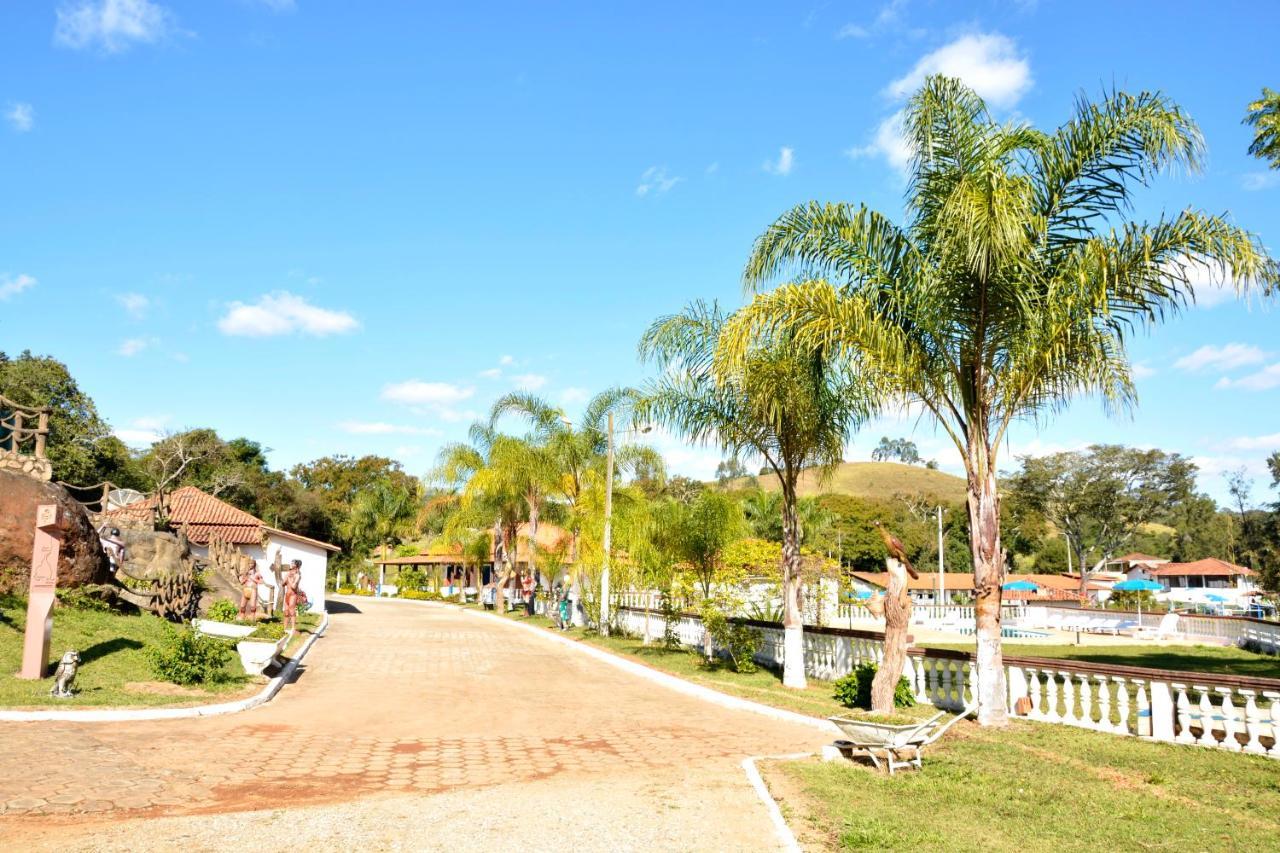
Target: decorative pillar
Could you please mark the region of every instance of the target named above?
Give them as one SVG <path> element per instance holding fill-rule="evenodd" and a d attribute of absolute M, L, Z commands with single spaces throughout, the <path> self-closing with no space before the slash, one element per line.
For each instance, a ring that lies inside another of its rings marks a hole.
<path fill-rule="evenodd" d="M 57 505 L 40 505 L 37 509 L 25 636 L 20 679 L 39 679 L 44 677 L 48 659 L 52 628 L 52 610 L 54 603 L 62 532 L 66 524 L 66 518 Z"/>

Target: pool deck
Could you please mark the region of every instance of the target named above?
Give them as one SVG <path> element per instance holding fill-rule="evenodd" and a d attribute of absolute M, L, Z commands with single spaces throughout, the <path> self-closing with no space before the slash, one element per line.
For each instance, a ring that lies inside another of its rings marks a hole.
<path fill-rule="evenodd" d="M 1006 641 L 1022 644 L 1098 646 L 1109 646 L 1188 647 L 1213 644 L 1204 638 L 1190 639 L 1146 639 L 1122 634 L 1118 635 L 1066 631 L 1049 628 L 1041 629 L 1030 629 L 1048 636 L 1016 637 L 1005 637 Z M 934 644 L 955 645 L 974 641 L 973 635 L 931 627 L 925 623 L 912 622 L 909 629 L 916 646 L 926 646 Z M 830 627 L 842 627 L 868 631 L 884 631 L 883 620 L 856 619 L 832 623 Z"/>

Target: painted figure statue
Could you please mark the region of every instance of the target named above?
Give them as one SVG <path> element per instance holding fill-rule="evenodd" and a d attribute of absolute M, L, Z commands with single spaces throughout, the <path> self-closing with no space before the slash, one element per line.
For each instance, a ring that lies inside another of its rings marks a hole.
<path fill-rule="evenodd" d="M 256 561 L 246 557 L 238 578 L 241 588 L 241 599 L 239 607 L 239 618 L 243 620 L 253 620 L 257 619 L 258 595 L 258 587 L 264 580 L 257 567 Z"/>
<path fill-rule="evenodd" d="M 301 560 L 294 559 L 291 563 L 283 578 L 284 599 L 283 605 L 284 627 L 287 631 L 296 631 L 297 609 L 301 600 L 305 600 L 305 596 L 300 588 L 301 574 Z"/>

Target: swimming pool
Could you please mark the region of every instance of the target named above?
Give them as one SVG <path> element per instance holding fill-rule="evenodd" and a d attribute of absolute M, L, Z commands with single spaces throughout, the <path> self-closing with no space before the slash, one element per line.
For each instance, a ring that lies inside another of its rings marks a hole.
<path fill-rule="evenodd" d="M 1009 627 L 1004 627 L 1001 631 L 1002 637 L 1007 638 L 1032 638 L 1039 639 L 1051 637 L 1053 635 L 1049 632 Z M 973 635 L 975 632 L 975 628 L 971 627 L 960 628 L 960 633 L 967 635 Z"/>

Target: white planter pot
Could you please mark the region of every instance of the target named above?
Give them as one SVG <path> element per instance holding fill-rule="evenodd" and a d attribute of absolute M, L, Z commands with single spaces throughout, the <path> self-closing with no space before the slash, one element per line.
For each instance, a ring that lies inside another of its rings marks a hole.
<path fill-rule="evenodd" d="M 256 630 L 255 626 L 245 626 L 205 619 L 194 619 L 191 624 L 197 632 L 210 636 L 234 639 L 240 639 L 248 636 Z"/>
<path fill-rule="evenodd" d="M 243 640 L 237 643 L 237 649 L 245 672 L 250 675 L 259 675 L 270 665 L 283 650 L 291 635 L 287 634 L 276 641 L 263 641 Z"/>

